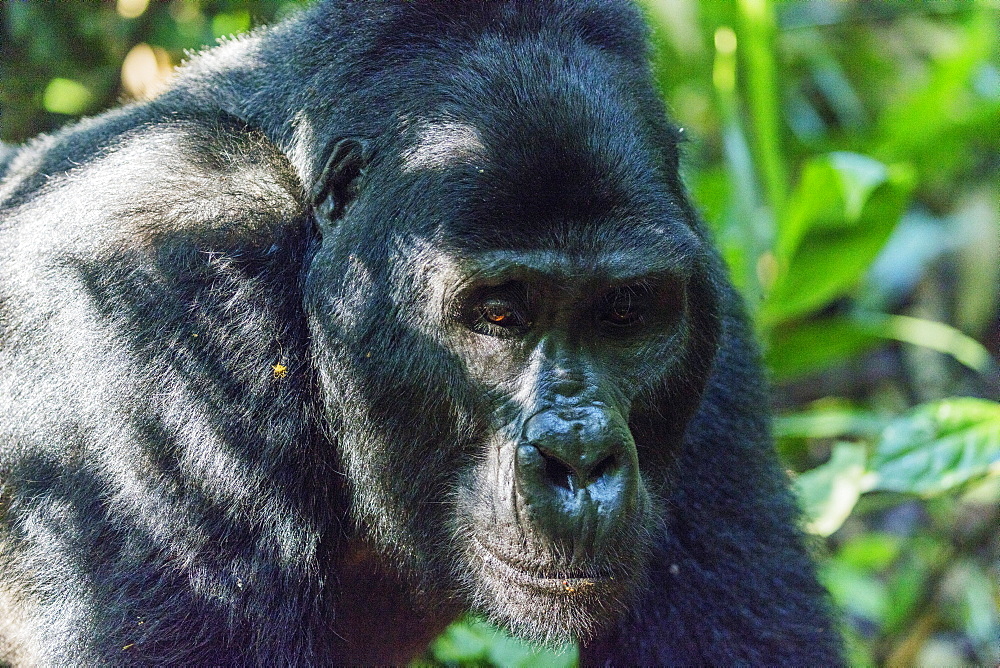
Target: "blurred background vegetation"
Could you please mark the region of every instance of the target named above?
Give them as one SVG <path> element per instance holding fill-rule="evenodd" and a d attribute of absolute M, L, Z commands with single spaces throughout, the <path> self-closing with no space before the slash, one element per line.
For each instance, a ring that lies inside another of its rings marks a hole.
<path fill-rule="evenodd" d="M 1000 2 L 985 0 L 888 1 L 642 0 L 653 30 L 655 73 L 671 111 L 689 137 L 685 178 L 751 307 L 773 376 L 778 446 L 803 501 L 823 578 L 841 612 L 852 665 L 997 665 L 1000 659 L 1000 375 L 996 364 L 1000 343 Z M 297 3 L 279 0 L 119 0 L 115 2 L 5 2 L 0 10 L 0 139 L 17 143 L 123 101 L 155 95 L 174 67 L 193 50 L 293 12 Z M 423 662 L 513 665 L 575 665 L 574 648 L 555 653 L 526 647 L 473 619 L 449 628 L 428 653 Z"/>

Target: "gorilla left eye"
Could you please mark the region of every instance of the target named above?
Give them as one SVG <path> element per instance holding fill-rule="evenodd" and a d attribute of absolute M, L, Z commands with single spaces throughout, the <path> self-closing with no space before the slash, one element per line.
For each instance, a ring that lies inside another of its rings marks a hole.
<path fill-rule="evenodd" d="M 466 328 L 480 334 L 497 337 L 514 337 L 523 334 L 532 324 L 529 314 L 529 297 L 527 288 L 519 282 L 514 281 L 500 286 L 489 286 L 478 289 L 459 301 L 453 317 Z"/>
<path fill-rule="evenodd" d="M 606 306 L 601 319 L 606 324 L 616 328 L 629 327 L 643 323 L 646 309 L 644 297 L 645 291 L 637 287 L 619 289 L 606 297 Z"/>

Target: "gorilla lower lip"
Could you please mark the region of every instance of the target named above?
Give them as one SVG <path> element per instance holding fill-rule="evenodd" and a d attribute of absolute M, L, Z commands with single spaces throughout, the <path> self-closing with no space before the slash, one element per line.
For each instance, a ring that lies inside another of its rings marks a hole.
<path fill-rule="evenodd" d="M 534 572 L 520 564 L 514 564 L 498 555 L 476 538 L 475 543 L 481 558 L 488 568 L 499 572 L 500 576 L 520 586 L 530 588 L 549 595 L 572 595 L 595 591 L 614 586 L 616 578 L 605 569 L 594 568 L 589 574 L 568 572 L 562 575 L 544 573 L 545 569 L 556 570 L 554 568 L 539 564 Z"/>

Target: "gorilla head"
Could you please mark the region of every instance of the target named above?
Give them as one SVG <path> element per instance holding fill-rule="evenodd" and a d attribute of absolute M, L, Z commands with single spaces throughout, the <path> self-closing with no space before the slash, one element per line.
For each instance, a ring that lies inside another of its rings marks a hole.
<path fill-rule="evenodd" d="M 590 66 L 597 56 L 583 46 L 566 59 L 489 44 L 465 56 L 463 86 L 477 96 L 456 109 L 441 105 L 402 120 L 398 141 L 371 157 L 363 140 L 340 142 L 326 171 L 319 224 L 323 240 L 308 273 L 305 296 L 328 412 L 339 420 L 336 428 L 356 517 L 371 539 L 434 582 L 450 581 L 479 610 L 533 638 L 587 637 L 621 612 L 644 575 L 649 535 L 661 528 L 669 463 L 702 390 L 717 338 L 716 296 L 708 273 L 710 262 L 671 177 L 664 176 L 676 147 L 671 132 L 644 119 L 614 68 Z M 497 100 L 524 100 L 516 108 Z"/>

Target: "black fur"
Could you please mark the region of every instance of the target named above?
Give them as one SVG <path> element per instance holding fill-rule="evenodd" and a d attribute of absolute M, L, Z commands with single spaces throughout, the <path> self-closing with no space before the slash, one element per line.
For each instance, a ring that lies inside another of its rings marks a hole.
<path fill-rule="evenodd" d="M 419 653 L 450 621 L 470 607 L 535 640 L 581 639 L 587 663 L 828 665 L 840 662 L 839 643 L 798 530 L 796 513 L 771 445 L 765 383 L 738 299 L 687 200 L 678 176 L 676 131 L 666 122 L 649 75 L 642 16 L 625 0 L 333 0 L 282 23 L 194 57 L 160 98 L 109 112 L 0 156 L 0 514 L 0 651 L 13 664 L 308 664 L 402 662 Z M 652 268 L 666 277 L 641 339 L 593 328 L 587 319 L 562 328 L 559 308 L 541 309 L 520 329 L 486 330 L 455 295 L 486 270 L 514 271 L 535 261 L 563 282 L 537 299 L 605 308 L 589 296 L 607 290 L 616 273 Z M 525 421 L 585 396 L 581 428 L 613 440 L 612 469 L 598 480 L 623 485 L 579 511 L 595 524 L 576 528 L 577 515 L 543 508 L 565 467 L 543 452 L 545 471 L 522 461 Z"/>
<path fill-rule="evenodd" d="M 9 163 L 12 159 L 15 152 L 15 147 L 0 143 L 0 178 L 2 178 L 8 167 Z"/>

